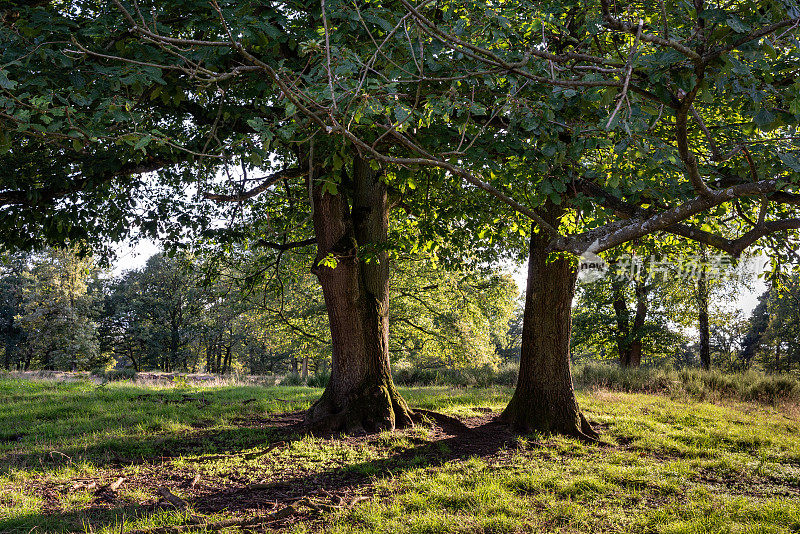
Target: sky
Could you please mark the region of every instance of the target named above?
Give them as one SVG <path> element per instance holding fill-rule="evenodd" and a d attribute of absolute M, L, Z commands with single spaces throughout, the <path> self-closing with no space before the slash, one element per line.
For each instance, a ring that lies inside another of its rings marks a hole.
<path fill-rule="evenodd" d="M 134 244 L 127 242 L 120 244 L 115 247 L 116 253 L 116 258 L 113 263 L 112 272 L 115 276 L 120 276 L 125 270 L 137 269 L 144 266 L 148 258 L 160 250 L 159 246 L 152 240 L 141 240 Z"/>

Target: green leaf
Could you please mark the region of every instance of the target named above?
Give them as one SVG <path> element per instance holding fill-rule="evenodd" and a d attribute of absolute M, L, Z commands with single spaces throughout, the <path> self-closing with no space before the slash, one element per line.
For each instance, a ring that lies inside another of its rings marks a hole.
<path fill-rule="evenodd" d="M 763 130 L 767 129 L 769 125 L 773 123 L 776 117 L 768 109 L 762 108 L 755 116 L 753 120 L 758 127 Z"/>
<path fill-rule="evenodd" d="M 14 89 L 17 84 L 17 82 L 8 79 L 7 75 L 7 71 L 3 70 L 0 70 L 0 88 L 9 90 Z"/>
<path fill-rule="evenodd" d="M 338 189 L 337 185 L 334 181 L 328 180 L 324 180 L 321 187 L 322 192 L 323 196 L 326 192 L 332 195 L 338 195 Z"/>
<path fill-rule="evenodd" d="M 800 161 L 795 155 L 787 153 L 779 154 L 778 155 L 779 158 L 786 166 L 795 171 L 800 172 Z"/>
<path fill-rule="evenodd" d="M 737 33 L 749 33 L 752 29 L 740 19 L 736 16 L 732 16 L 727 19 L 726 24 Z"/>
<path fill-rule="evenodd" d="M 394 113 L 396 122 L 403 123 L 407 120 L 411 113 L 410 109 L 402 105 L 398 105 L 394 107 Z"/>
<path fill-rule="evenodd" d="M 142 152 L 146 152 L 145 148 L 149 143 L 152 139 L 152 136 L 148 135 L 147 135 L 143 137 L 134 145 L 134 151 L 138 150 L 142 150 Z"/>
<path fill-rule="evenodd" d="M 323 258 L 318 262 L 318 266 L 327 267 L 334 269 L 339 264 L 336 258 L 333 254 L 329 253 L 328 255 Z"/>

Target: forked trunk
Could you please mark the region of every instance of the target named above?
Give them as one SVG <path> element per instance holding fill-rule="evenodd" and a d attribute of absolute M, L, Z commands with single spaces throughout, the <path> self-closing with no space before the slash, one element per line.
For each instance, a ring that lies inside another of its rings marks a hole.
<path fill-rule="evenodd" d="M 571 377 L 570 358 L 571 307 L 576 281 L 576 270 L 571 258 L 564 255 L 548 258 L 547 247 L 550 239 L 543 233 L 532 233 L 530 248 L 519 376 L 513 397 L 501 416 L 514 430 L 523 433 L 534 431 L 565 434 L 587 440 L 594 440 L 598 436 L 581 413 L 575 396 Z M 549 205 L 545 207 L 547 221 L 557 227 L 561 210 L 556 206 Z"/>
<path fill-rule="evenodd" d="M 708 307 L 708 292 L 707 271 L 705 264 L 700 271 L 697 283 L 697 297 L 700 346 L 700 359 L 702 368 L 706 370 L 710 369 L 711 362 L 710 353 L 710 337 Z"/>
<path fill-rule="evenodd" d="M 629 324 L 629 313 L 624 293 L 625 281 L 617 280 L 612 283 L 614 296 L 613 305 L 615 311 L 617 326 L 617 347 L 621 368 L 640 367 L 642 356 L 642 338 L 647 312 L 647 297 L 648 289 L 643 280 L 637 278 L 635 286 L 636 309 L 633 324 Z"/>
<path fill-rule="evenodd" d="M 621 279 L 612 280 L 613 302 L 613 307 L 617 324 L 616 343 L 621 367 L 626 368 L 631 365 L 631 357 L 629 343 L 629 336 L 630 332 L 629 323 L 629 313 L 624 293 L 625 284 L 625 280 Z"/>
<path fill-rule="evenodd" d="M 388 340 L 388 258 L 383 246 L 387 238 L 388 212 L 386 186 L 364 160 L 355 158 L 352 180 L 352 211 L 344 194 L 324 193 L 318 181 L 313 187 L 314 222 L 318 246 L 318 253 L 313 270 L 321 284 L 329 318 L 332 343 L 331 378 L 322 396 L 306 414 L 306 423 L 321 431 L 370 431 L 389 430 L 411 424 L 411 412 L 393 384 L 389 363 Z M 320 261 L 332 257 L 336 261 L 335 267 L 320 265 Z"/>
<path fill-rule="evenodd" d="M 642 353 L 642 339 L 646 316 L 648 311 L 647 298 L 648 289 L 643 279 L 635 281 L 636 313 L 634 319 L 630 348 L 629 363 L 631 367 L 638 367 L 641 365 Z"/>

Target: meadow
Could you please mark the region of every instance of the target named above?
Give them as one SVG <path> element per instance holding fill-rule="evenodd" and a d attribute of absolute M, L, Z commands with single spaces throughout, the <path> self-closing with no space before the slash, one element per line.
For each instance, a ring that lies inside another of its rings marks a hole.
<path fill-rule="evenodd" d="M 128 381 L 100 384 L 90 381 L 27 380 L 0 378 L 0 533 L 86 532 L 99 533 L 243 532 L 418 533 L 612 532 L 659 533 L 800 532 L 800 424 L 796 402 L 757 402 L 725 397 L 703 399 L 674 390 L 638 394 L 601 387 L 582 388 L 577 395 L 586 414 L 603 436 L 600 445 L 590 445 L 559 436 L 513 436 L 493 420 L 509 399 L 511 387 L 402 387 L 404 398 L 424 415 L 425 422 L 405 431 L 357 436 L 310 436 L 301 429 L 302 413 L 322 392 L 311 387 L 265 387 L 243 384 L 139 384 Z"/>

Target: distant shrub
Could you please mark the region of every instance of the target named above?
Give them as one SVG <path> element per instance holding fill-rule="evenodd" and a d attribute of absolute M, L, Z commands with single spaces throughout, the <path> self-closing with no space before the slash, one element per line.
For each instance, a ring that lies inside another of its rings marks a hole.
<path fill-rule="evenodd" d="M 789 375 L 769 375 L 751 370 L 743 372 L 727 373 L 720 370 L 684 369 L 677 370 L 669 368 L 647 367 L 624 369 L 616 365 L 594 362 L 574 366 L 573 371 L 573 381 L 576 387 L 589 389 L 602 388 L 628 392 L 661 393 L 684 395 L 701 400 L 727 398 L 773 404 L 783 401 L 800 401 L 800 380 Z"/>
<path fill-rule="evenodd" d="M 744 393 L 745 400 L 753 400 L 762 402 L 775 403 L 784 400 L 800 400 L 800 384 L 796 378 L 790 376 L 778 375 L 767 375 L 759 377 L 760 379 L 750 384 Z"/>
<path fill-rule="evenodd" d="M 301 375 L 298 373 L 289 373 L 283 377 L 280 381 L 280 385 L 285 386 L 299 386 L 304 385 Z"/>
<path fill-rule="evenodd" d="M 97 369 L 92 371 L 92 375 L 110 381 L 136 380 L 137 376 L 137 372 L 132 368 L 122 368 L 120 369 Z"/>
<path fill-rule="evenodd" d="M 330 379 L 330 372 L 321 371 L 310 376 L 305 384 L 310 387 L 314 387 L 323 388 L 327 387 L 328 383 Z"/>
<path fill-rule="evenodd" d="M 631 392 L 640 392 L 657 393 L 666 391 L 672 387 L 677 380 L 674 371 L 657 368 L 644 368 L 624 369 L 618 366 L 597 362 L 583 364 L 573 367 L 573 383 L 580 388 L 605 388 Z"/>
<path fill-rule="evenodd" d="M 394 381 L 397 385 L 408 386 L 424 386 L 437 384 L 438 378 L 438 371 L 433 369 L 404 368 L 395 371 L 393 377 Z"/>
<path fill-rule="evenodd" d="M 516 382 L 518 367 L 512 363 L 499 368 L 489 365 L 455 370 L 451 369 L 426 369 L 404 368 L 395 372 L 393 378 L 396 384 L 404 386 L 426 386 L 439 385 L 455 387 L 466 387 L 470 386 L 481 387 L 488 387 L 496 385 L 513 386 Z"/>

